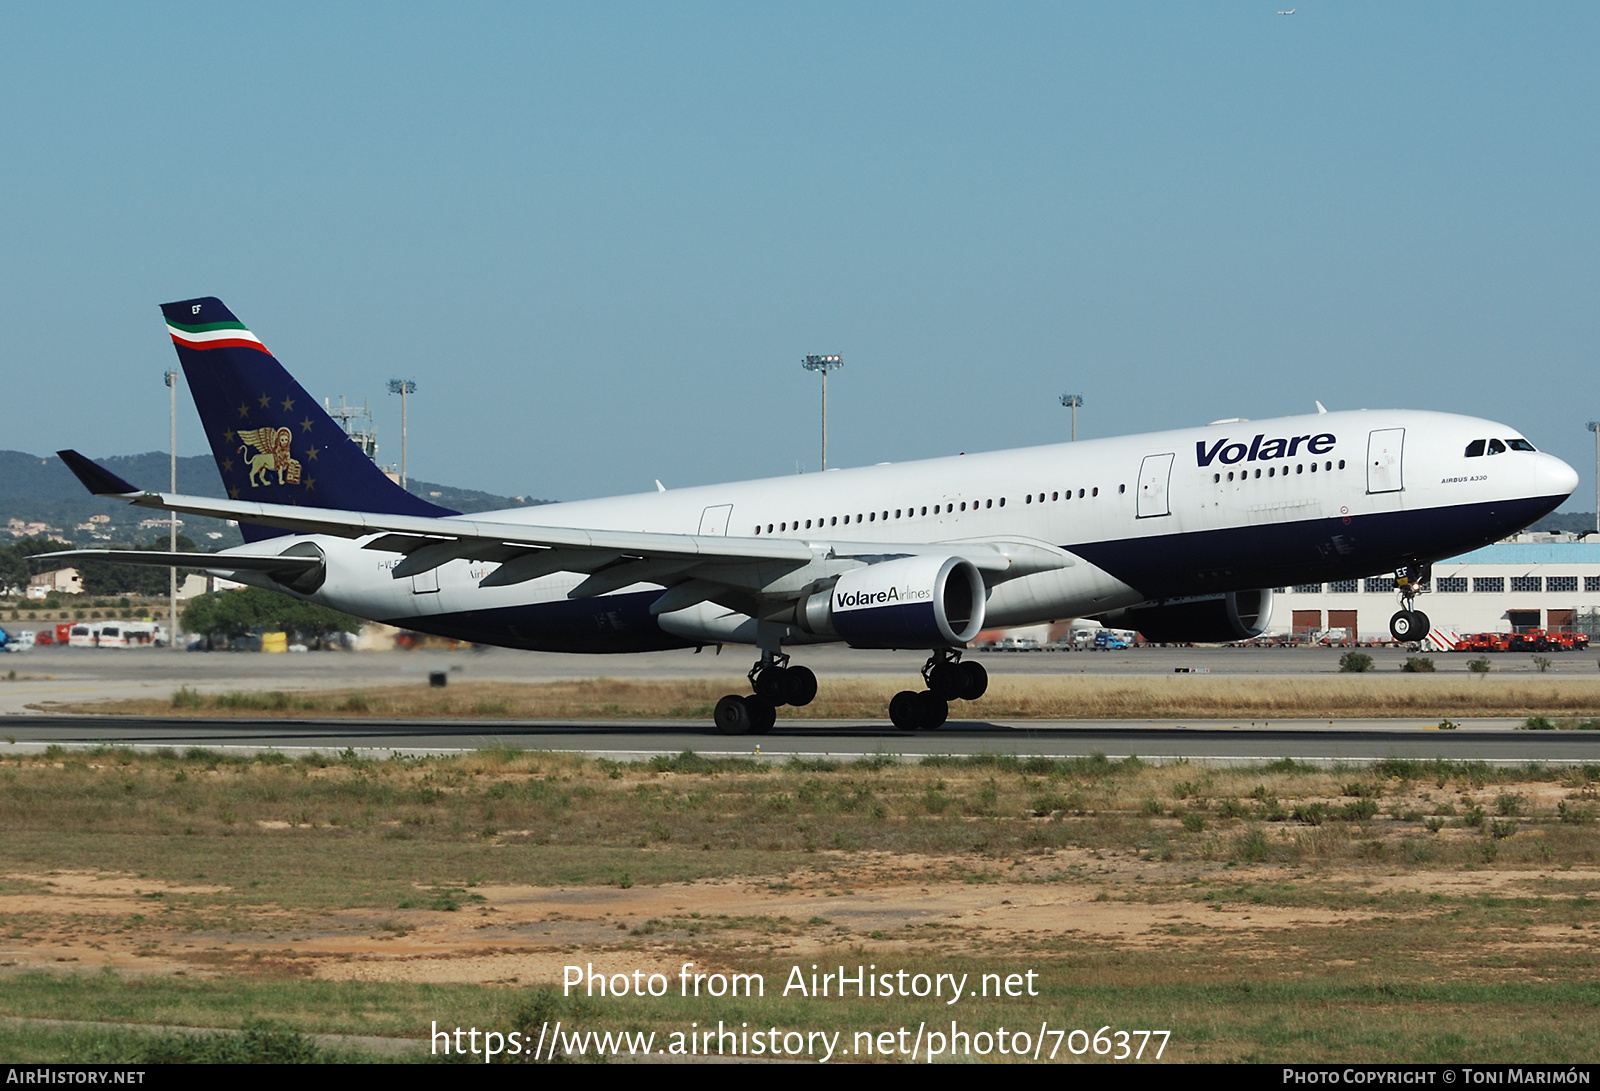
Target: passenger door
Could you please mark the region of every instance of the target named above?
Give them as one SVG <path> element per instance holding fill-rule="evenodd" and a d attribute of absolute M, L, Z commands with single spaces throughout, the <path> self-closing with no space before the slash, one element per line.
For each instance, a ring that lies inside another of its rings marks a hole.
<path fill-rule="evenodd" d="M 1138 487 L 1137 508 L 1137 518 L 1146 518 L 1170 515 L 1169 490 L 1170 478 L 1174 457 L 1172 453 L 1145 456 L 1141 464 Z"/>
<path fill-rule="evenodd" d="M 413 596 L 412 603 L 416 614 L 435 614 L 440 612 L 440 568 L 436 567 L 411 576 Z"/>
<path fill-rule="evenodd" d="M 703 512 L 698 535 L 703 536 L 726 536 L 733 506 L 729 505 L 707 506 Z"/>
<path fill-rule="evenodd" d="M 1403 445 L 1405 428 L 1373 430 L 1369 436 L 1367 459 L 1367 492 L 1371 494 L 1401 491 L 1403 487 Z"/>

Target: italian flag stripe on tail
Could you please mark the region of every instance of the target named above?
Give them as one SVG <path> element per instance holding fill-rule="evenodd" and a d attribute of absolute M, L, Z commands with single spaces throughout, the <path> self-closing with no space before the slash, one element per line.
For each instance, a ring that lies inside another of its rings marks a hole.
<path fill-rule="evenodd" d="M 199 324 L 192 325 L 174 322 L 169 319 L 166 324 L 170 335 L 175 343 L 191 349 L 202 350 L 226 347 L 241 347 L 250 348 L 266 353 L 267 349 L 243 324 L 236 321 Z"/>

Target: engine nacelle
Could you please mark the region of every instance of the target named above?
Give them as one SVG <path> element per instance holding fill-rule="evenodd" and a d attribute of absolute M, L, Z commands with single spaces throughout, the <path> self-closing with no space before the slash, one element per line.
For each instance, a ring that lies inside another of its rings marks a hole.
<path fill-rule="evenodd" d="M 1109 626 L 1136 630 L 1150 643 L 1221 643 L 1254 638 L 1266 630 L 1271 620 L 1274 596 L 1271 588 L 1205 597 L 1173 599 L 1111 612 L 1096 619 Z"/>
<path fill-rule="evenodd" d="M 916 556 L 872 565 L 843 574 L 829 591 L 814 594 L 799 604 L 796 617 L 800 628 L 815 635 L 840 637 L 853 647 L 888 649 L 962 647 L 982 630 L 987 590 L 974 564 L 958 557 Z"/>

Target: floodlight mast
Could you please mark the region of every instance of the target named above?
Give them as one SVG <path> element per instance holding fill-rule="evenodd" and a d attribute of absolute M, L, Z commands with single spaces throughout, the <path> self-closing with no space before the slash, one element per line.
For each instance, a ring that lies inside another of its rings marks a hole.
<path fill-rule="evenodd" d="M 1596 531 L 1600 534 L 1600 421 L 1591 420 L 1586 423 L 1586 429 L 1595 434 L 1596 456 L 1595 462 L 1596 468 Z"/>
<path fill-rule="evenodd" d="M 172 493 L 177 494 L 176 473 L 176 404 L 177 370 L 169 369 L 163 373 L 164 382 L 169 390 L 170 488 Z M 169 569 L 169 612 L 168 643 L 169 649 L 178 649 L 176 604 L 177 582 L 177 567 L 172 565 Z M 169 552 L 176 552 L 176 530 L 177 520 L 175 512 L 169 512 Z"/>
<path fill-rule="evenodd" d="M 1083 405 L 1083 398 L 1082 394 L 1068 393 L 1060 396 L 1060 404 L 1071 409 L 1072 420 L 1071 427 L 1071 440 L 1075 443 L 1076 435 L 1076 409 Z"/>
<path fill-rule="evenodd" d="M 805 370 L 821 373 L 822 379 L 822 411 L 821 454 L 822 470 L 827 470 L 827 415 L 828 411 L 827 392 L 827 382 L 829 371 L 842 368 L 842 358 L 839 354 L 825 355 L 810 354 L 803 357 L 802 366 Z"/>
<path fill-rule="evenodd" d="M 386 387 L 391 394 L 396 393 L 400 394 L 402 401 L 402 424 L 400 485 L 405 489 L 407 482 L 407 396 L 416 391 L 416 383 L 412 380 L 390 379 Z"/>

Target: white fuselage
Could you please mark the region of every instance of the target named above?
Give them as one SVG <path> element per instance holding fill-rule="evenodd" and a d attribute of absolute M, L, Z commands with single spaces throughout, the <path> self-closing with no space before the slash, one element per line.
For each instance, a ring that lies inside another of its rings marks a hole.
<path fill-rule="evenodd" d="M 1477 418 L 1418 411 L 1354 411 L 1218 424 L 1165 432 L 505 510 L 473 517 L 518 525 L 827 542 L 875 543 L 1038 542 L 1071 554 L 1069 566 L 998 583 L 988 591 L 987 626 L 1011 626 L 1095 614 L 1155 599 L 1391 571 L 1399 564 L 1437 560 L 1504 536 L 1557 506 L 1576 486 L 1576 474 L 1559 459 L 1528 449 L 1468 457 L 1473 440 L 1521 441 L 1516 429 Z M 479 587 L 495 563 L 455 560 L 417 576 L 391 577 L 400 555 L 362 548 L 366 542 L 319 535 L 270 539 L 242 550 L 277 553 L 293 541 L 314 541 L 326 556 L 327 579 L 308 599 L 403 626 L 517 646 L 602 651 L 751 639 L 749 619 L 709 603 L 651 619 L 634 605 L 661 593 L 655 585 L 638 585 L 593 598 L 568 600 L 583 575 L 564 573 L 503 587 Z"/>

